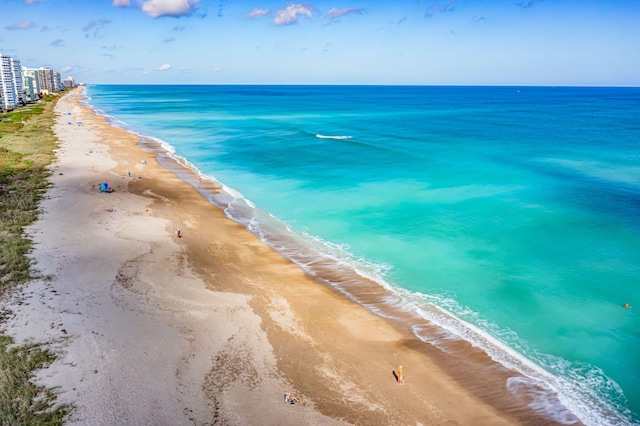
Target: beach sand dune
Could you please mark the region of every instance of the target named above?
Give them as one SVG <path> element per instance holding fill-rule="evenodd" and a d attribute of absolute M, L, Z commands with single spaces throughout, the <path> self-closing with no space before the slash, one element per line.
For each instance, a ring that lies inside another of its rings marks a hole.
<path fill-rule="evenodd" d="M 58 121 L 54 129 L 62 143 L 41 218 L 28 231 L 35 241 L 34 257 L 37 269 L 48 278 L 26 285 L 13 299 L 9 332 L 19 340 L 51 341 L 60 359 L 38 376 L 43 384 L 59 387 L 61 400 L 77 405 L 68 423 L 87 425 L 277 425 L 443 425 L 456 424 L 481 425 L 555 424 L 539 417 L 505 390 L 504 379 L 512 373 L 498 367 L 495 380 L 481 390 L 474 389 L 482 378 L 471 379 L 474 355 L 456 372 L 442 370 L 444 356 L 430 355 L 415 337 L 318 284 L 208 202 L 198 190 L 197 177 L 192 176 L 193 186 L 156 161 L 157 153 L 139 146 L 139 137 L 115 127 L 81 103 L 84 89 L 79 88 L 64 96 L 57 104 Z M 401 363 L 404 367 L 405 385 L 397 385 L 392 373 Z M 301 399 L 296 405 L 285 404 L 284 393 L 289 391 Z M 112 186 L 112 194 L 97 191 L 103 181 Z"/>

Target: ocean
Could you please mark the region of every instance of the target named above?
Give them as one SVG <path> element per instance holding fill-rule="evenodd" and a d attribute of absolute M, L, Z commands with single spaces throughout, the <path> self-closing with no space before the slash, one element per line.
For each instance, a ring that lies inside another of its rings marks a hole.
<path fill-rule="evenodd" d="M 525 398 L 539 414 L 564 424 L 613 425 L 640 425 L 640 88 L 549 87 L 274 86 L 154 86 L 94 85 L 88 87 L 89 104 L 117 125 L 160 143 L 176 158 L 225 189 L 209 200 L 324 284 L 381 316 L 426 319 L 445 330 L 446 337 L 429 335 L 420 325 L 413 328 L 417 338 L 436 346 L 449 339 L 463 339 L 486 351 L 493 359 L 522 374 L 504 384 L 514 395 Z M 377 283 L 374 297 L 364 281 Z"/>

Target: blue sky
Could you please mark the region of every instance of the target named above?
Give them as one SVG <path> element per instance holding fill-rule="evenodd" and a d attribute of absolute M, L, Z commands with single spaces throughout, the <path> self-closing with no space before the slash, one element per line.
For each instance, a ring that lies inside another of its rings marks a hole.
<path fill-rule="evenodd" d="M 64 76 L 73 75 L 78 82 L 102 84 L 347 84 L 486 85 L 553 85 L 640 86 L 640 0 L 323 0 L 308 2 L 209 0 L 0 0 L 0 52 L 20 59 L 24 66 L 54 68 Z"/>

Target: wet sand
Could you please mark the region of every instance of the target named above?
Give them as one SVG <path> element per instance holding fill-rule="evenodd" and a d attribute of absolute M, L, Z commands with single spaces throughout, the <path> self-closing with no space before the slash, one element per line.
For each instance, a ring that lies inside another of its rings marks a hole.
<path fill-rule="evenodd" d="M 203 193 L 216 190 L 215 184 L 199 182 L 197 177 L 152 146 L 143 147 L 138 136 L 111 125 L 82 103 L 82 87 L 64 96 L 58 103 L 55 130 L 61 144 L 51 181 L 53 186 L 42 206 L 44 214 L 28 231 L 34 240 L 36 268 L 50 278 L 33 282 L 14 297 L 8 333 L 22 340 L 51 341 L 60 358 L 38 377 L 43 384 L 59 387 L 60 400 L 77 404 L 69 424 L 230 425 L 322 425 L 345 424 L 372 425 L 472 425 L 557 424 L 540 417 L 505 389 L 506 378 L 516 375 L 464 342 L 453 342 L 443 351 L 418 340 L 401 322 L 388 322 L 317 283 L 207 201 Z M 393 373 L 402 364 L 406 383 L 398 386 Z M 294 406 L 284 402 L 285 391 L 301 397 Z M 108 182 L 114 193 L 98 192 L 101 182 Z"/>

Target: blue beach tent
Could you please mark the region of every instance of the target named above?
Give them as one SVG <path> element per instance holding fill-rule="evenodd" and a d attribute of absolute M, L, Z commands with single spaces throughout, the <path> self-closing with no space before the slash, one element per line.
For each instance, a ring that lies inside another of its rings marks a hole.
<path fill-rule="evenodd" d="M 102 192 L 109 192 L 109 185 L 106 183 L 101 183 L 99 191 Z"/>

